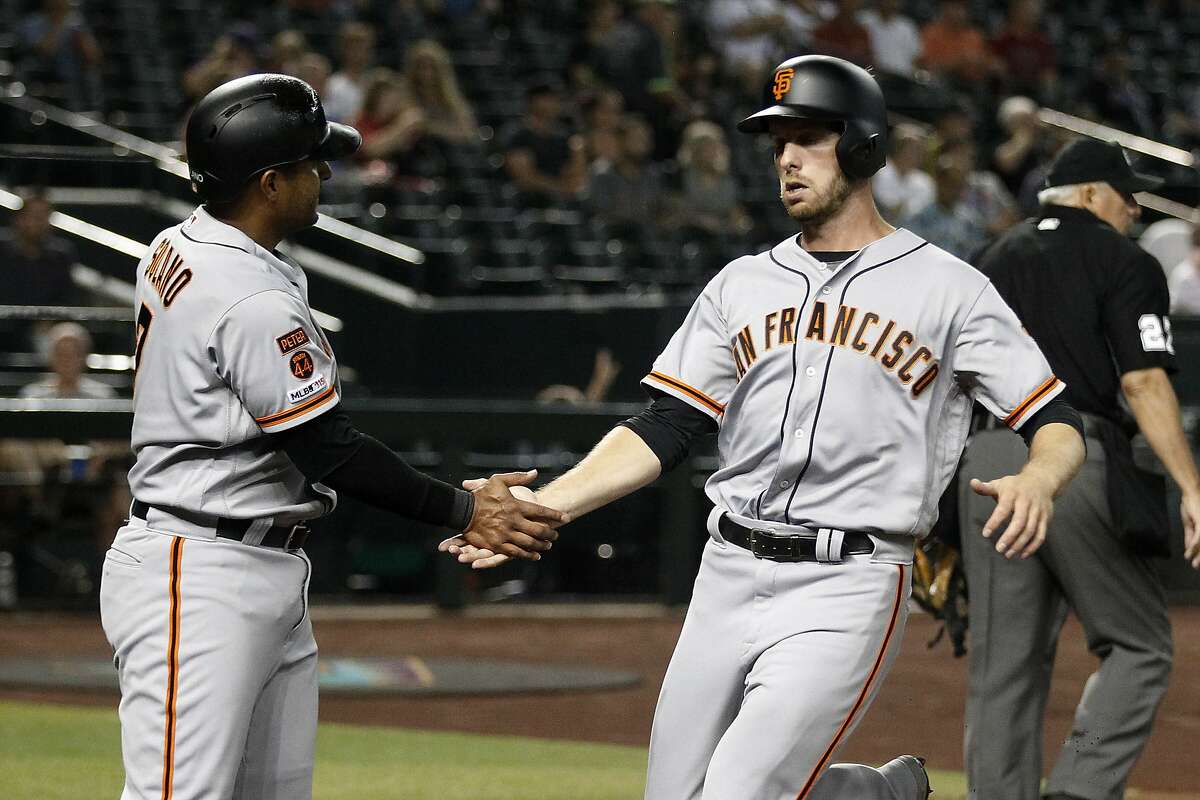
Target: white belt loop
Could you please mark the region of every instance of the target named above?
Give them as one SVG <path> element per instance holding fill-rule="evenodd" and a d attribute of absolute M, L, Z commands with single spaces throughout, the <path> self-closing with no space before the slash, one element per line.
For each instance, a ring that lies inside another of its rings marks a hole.
<path fill-rule="evenodd" d="M 842 551 L 845 533 L 841 530 L 828 528 L 818 528 L 815 546 L 815 556 L 817 561 L 823 563 L 836 563 L 844 560 Z"/>
<path fill-rule="evenodd" d="M 273 523 L 273 519 L 257 519 L 251 523 L 241 540 L 245 544 L 256 546 L 260 545 L 269 531 L 271 530 Z"/>

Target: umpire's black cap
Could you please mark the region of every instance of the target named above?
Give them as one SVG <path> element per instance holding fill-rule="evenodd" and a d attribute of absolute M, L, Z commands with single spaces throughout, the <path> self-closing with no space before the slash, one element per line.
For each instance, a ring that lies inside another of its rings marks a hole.
<path fill-rule="evenodd" d="M 1129 194 L 1153 189 L 1163 185 L 1163 179 L 1134 171 L 1122 147 L 1117 142 L 1104 142 L 1092 139 L 1077 139 L 1063 148 L 1051 164 L 1045 183 L 1045 188 L 1096 182 L 1108 183 L 1116 191 Z"/>

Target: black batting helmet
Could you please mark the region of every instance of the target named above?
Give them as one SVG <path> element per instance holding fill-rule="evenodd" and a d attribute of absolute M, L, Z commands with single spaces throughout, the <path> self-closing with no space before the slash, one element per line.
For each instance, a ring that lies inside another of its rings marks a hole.
<path fill-rule="evenodd" d="M 742 120 L 737 126 L 740 131 L 748 133 L 765 133 L 772 118 L 812 119 L 839 122 L 843 125 L 843 132 L 836 149 L 839 166 L 848 177 L 860 179 L 870 177 L 884 165 L 887 151 L 887 112 L 882 90 L 868 71 L 845 60 L 825 55 L 804 55 L 784 61 L 773 72 L 764 94 L 764 109 Z"/>
<path fill-rule="evenodd" d="M 230 81 L 211 91 L 191 110 L 186 129 L 186 151 L 193 190 L 207 201 L 231 200 L 246 183 L 266 170 L 310 159 L 335 160 L 355 152 L 361 144 L 361 135 L 353 127 L 328 122 L 315 89 L 302 80 L 281 74 L 257 74 Z"/>

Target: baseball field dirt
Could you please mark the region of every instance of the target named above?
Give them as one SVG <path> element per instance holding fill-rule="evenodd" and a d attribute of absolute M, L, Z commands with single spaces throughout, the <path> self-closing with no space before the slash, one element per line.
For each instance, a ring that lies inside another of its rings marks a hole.
<path fill-rule="evenodd" d="M 488 615 L 442 616 L 411 609 L 354 611 L 318 607 L 314 612 L 316 637 L 325 655 L 363 656 L 482 657 L 540 664 L 593 665 L 635 671 L 643 677 L 639 685 L 629 689 L 462 698 L 348 697 L 326 694 L 321 702 L 322 721 L 588 741 L 644 746 L 647 741 L 657 690 L 681 624 L 681 614 L 671 609 L 628 617 L 571 617 L 568 606 L 547 617 L 534 616 L 536 610 L 513 605 L 508 612 L 491 608 Z M 961 770 L 966 664 L 953 658 L 945 642 L 930 650 L 925 645 L 937 629 L 930 619 L 914 613 L 905 636 L 903 650 L 880 695 L 839 759 L 879 763 L 904 752 L 926 755 L 932 768 Z M 1175 671 L 1153 734 L 1130 782 L 1139 798 L 1200 798 L 1200 770 L 1193 750 L 1200 727 L 1200 682 L 1193 679 L 1200 664 L 1200 608 L 1172 608 L 1176 647 Z M 0 655 L 42 656 L 103 655 L 108 649 L 97 619 L 88 615 L 10 614 L 0 617 Z M 1069 622 L 1060 645 L 1045 733 L 1048 755 L 1068 732 L 1073 708 L 1095 661 L 1086 651 L 1078 624 Z M 115 707 L 112 692 L 48 690 L 0 686 L 0 698 Z"/>

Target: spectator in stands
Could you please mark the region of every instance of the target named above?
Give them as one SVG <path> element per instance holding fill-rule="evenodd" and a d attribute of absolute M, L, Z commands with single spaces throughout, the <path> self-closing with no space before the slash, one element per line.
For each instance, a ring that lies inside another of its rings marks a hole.
<path fill-rule="evenodd" d="M 712 0 L 708 8 L 707 21 L 712 41 L 721 52 L 728 70 L 737 78 L 739 86 L 757 96 L 763 76 L 776 62 L 780 53 L 780 42 L 778 38 L 785 29 L 788 21 L 781 0 Z"/>
<path fill-rule="evenodd" d="M 471 107 L 461 91 L 448 52 L 435 40 L 427 39 L 414 43 L 406 53 L 404 79 L 411 99 L 418 105 L 425 117 L 423 130 L 425 135 L 441 142 L 455 144 L 477 143 L 479 139 L 477 122 Z"/>
<path fill-rule="evenodd" d="M 361 111 L 366 90 L 367 75 L 373 65 L 376 39 L 374 29 L 360 22 L 350 22 L 343 26 L 339 38 L 340 50 L 339 70 L 330 77 L 326 91 L 322 96 L 322 104 L 329 119 L 344 122 L 355 119 Z"/>
<path fill-rule="evenodd" d="M 1157 136 L 1157 120 L 1155 102 L 1142 83 L 1133 78 L 1130 71 L 1130 56 L 1123 47 L 1113 46 L 1105 52 L 1084 92 L 1087 102 L 1102 121 L 1121 130 L 1153 138 Z"/>
<path fill-rule="evenodd" d="M 935 185 L 932 177 L 922 169 L 926 152 L 928 136 L 922 129 L 914 125 L 901 123 L 895 127 L 891 139 L 892 153 L 886 164 L 875 176 L 872 185 L 876 200 L 884 217 L 890 221 L 905 220 L 935 200 Z"/>
<path fill-rule="evenodd" d="M 271 34 L 282 30 L 293 29 L 303 32 L 314 48 L 327 57 L 332 55 L 334 42 L 344 25 L 355 18 L 355 4 L 347 0 L 277 0 L 274 4 L 258 14 L 261 28 Z"/>
<path fill-rule="evenodd" d="M 992 161 L 995 170 L 1011 194 L 1018 194 L 1027 174 L 1037 167 L 1044 159 L 1044 144 L 1043 126 L 1037 115 L 1039 105 L 1031 99 L 1023 96 L 1014 96 L 1006 99 L 1000 104 L 997 114 L 997 121 L 1007 136 L 994 150 Z"/>
<path fill-rule="evenodd" d="M 986 228 L 983 219 L 969 206 L 963 202 L 971 166 L 961 156 L 950 153 L 938 158 L 934 174 L 936 192 L 935 201 L 902 222 L 905 227 L 933 244 L 968 262 L 986 243 Z"/>
<path fill-rule="evenodd" d="M 620 155 L 621 143 L 620 127 L 624 112 L 624 99 L 620 93 L 611 89 L 600 89 L 585 98 L 581 108 L 584 123 L 583 128 L 586 144 L 588 161 L 593 170 L 614 163 Z"/>
<path fill-rule="evenodd" d="M 1011 0 L 1007 25 L 992 41 L 992 48 L 1002 64 L 1004 82 L 1010 92 L 1028 94 L 1045 99 L 1053 95 L 1053 87 L 1057 79 L 1057 50 L 1041 27 L 1042 7 L 1041 0 Z"/>
<path fill-rule="evenodd" d="M 54 209 L 44 194 L 31 193 L 23 197 L 23 205 L 16 213 L 11 231 L 0 247 L 0 267 L 6 274 L 0 284 L 0 304 L 13 305 L 70 305 L 78 299 L 71 276 L 71 268 L 78 260 L 78 255 L 70 243 L 52 234 L 51 216 Z"/>
<path fill-rule="evenodd" d="M 870 31 L 859 21 L 858 15 L 862 0 L 838 0 L 836 14 L 813 30 L 811 45 L 815 51 L 832 55 L 848 60 L 865 67 L 873 65 L 875 61 Z"/>
<path fill-rule="evenodd" d="M 64 103 L 73 110 L 97 110 L 103 107 L 101 75 L 98 68 L 103 58 L 102 52 L 81 11 L 74 7 L 69 0 L 44 0 L 41 11 L 30 14 L 21 23 L 19 31 L 19 44 L 22 54 L 22 71 L 31 79 L 50 82 L 59 85 Z"/>
<path fill-rule="evenodd" d="M 962 202 L 981 218 L 989 235 L 996 235 L 1006 230 L 1019 221 L 1020 217 L 1015 200 L 995 173 L 987 169 L 979 168 L 977 160 L 977 149 L 974 138 L 946 144 L 943 152 L 966 164 L 968 169 L 968 174 Z"/>
<path fill-rule="evenodd" d="M 883 71 L 907 77 L 913 74 L 915 63 L 921 52 L 921 39 L 919 29 L 910 17 L 903 13 L 901 0 L 878 0 L 875 8 L 862 11 L 859 18 L 869 33 L 875 66 Z"/>
<path fill-rule="evenodd" d="M 621 71 L 618 52 L 622 45 L 623 33 L 621 23 L 622 19 L 621 6 L 616 0 L 595 0 L 588 10 L 586 22 L 581 30 L 570 54 L 568 72 L 572 85 L 577 89 L 583 90 L 590 89 L 594 90 L 612 81 Z"/>
<path fill-rule="evenodd" d="M 685 129 L 677 159 L 680 171 L 680 200 L 681 228 L 693 235 L 726 237 L 747 233 L 751 227 L 751 221 L 739 201 L 738 187 L 730 169 L 730 152 L 723 130 L 714 123 L 702 120 L 693 122 Z"/>
<path fill-rule="evenodd" d="M 362 108 L 353 125 L 363 136 L 363 143 L 355 157 L 366 166 L 362 177 L 366 183 L 381 183 L 393 178 L 401 161 L 408 156 L 424 133 L 426 116 L 412 100 L 400 75 L 388 68 L 377 68 L 368 74 Z"/>
<path fill-rule="evenodd" d="M 972 24 L 966 0 L 941 0 L 938 16 L 921 29 L 922 52 L 919 60 L 922 66 L 940 74 L 953 82 L 970 86 L 979 84 L 997 71 L 997 62 L 981 30 Z"/>
<path fill-rule="evenodd" d="M 1172 314 L 1189 315 L 1200 315 L 1200 225 L 1193 227 L 1192 238 L 1192 248 L 1188 256 L 1171 270 L 1169 277 L 1170 298 L 1171 298 L 1170 310 Z"/>
<path fill-rule="evenodd" d="M 304 36 L 301 32 L 293 30 L 285 30 L 277 33 L 271 40 L 267 62 L 267 66 L 270 70 L 289 75 L 295 76 L 296 66 L 300 59 L 311 51 Z"/>
<path fill-rule="evenodd" d="M 63 322 L 52 327 L 48 332 L 50 376 L 23 387 L 20 395 L 25 398 L 48 399 L 108 399 L 117 396 L 113 388 L 84 374 L 87 368 L 86 360 L 92 349 L 92 340 L 86 329 L 74 322 Z"/>
<path fill-rule="evenodd" d="M 558 85 L 537 82 L 526 91 L 527 110 L 520 124 L 504 137 L 504 167 L 509 177 L 527 205 L 546 207 L 577 199 L 585 187 L 587 175 L 586 144 L 582 137 L 565 128 L 562 121 L 562 100 Z"/>
<path fill-rule="evenodd" d="M 621 92 L 630 111 L 641 115 L 652 123 L 656 139 L 656 155 L 661 158 L 673 154 L 683 122 L 690 109 L 690 100 L 674 78 L 676 46 L 680 24 L 674 0 L 634 0 L 633 14 L 621 23 L 615 36 L 613 72 L 610 79 L 613 86 Z"/>
<path fill-rule="evenodd" d="M 183 77 L 183 89 L 190 100 L 197 100 L 221 84 L 234 79 L 258 72 L 261 68 L 259 53 L 260 43 L 256 27 L 247 23 L 236 23 L 222 36 L 218 37 L 209 53 L 201 60 L 187 69 Z"/>
<path fill-rule="evenodd" d="M 309 52 L 303 54 L 291 63 L 291 69 L 285 73 L 301 79 L 308 83 L 323 98 L 327 89 L 328 81 L 331 76 L 331 66 L 329 60 L 319 53 Z"/>
<path fill-rule="evenodd" d="M 784 50 L 789 55 L 811 47 L 813 31 L 836 13 L 836 5 L 828 0 L 784 0 L 782 8 L 788 38 Z"/>
<path fill-rule="evenodd" d="M 616 237 L 641 240 L 663 221 L 664 187 L 661 172 L 649 161 L 653 150 L 653 135 L 650 127 L 640 116 L 628 115 L 621 120 L 619 131 L 619 155 L 613 164 L 595 164 L 588 183 L 589 205 L 596 215 L 607 223 Z"/>

